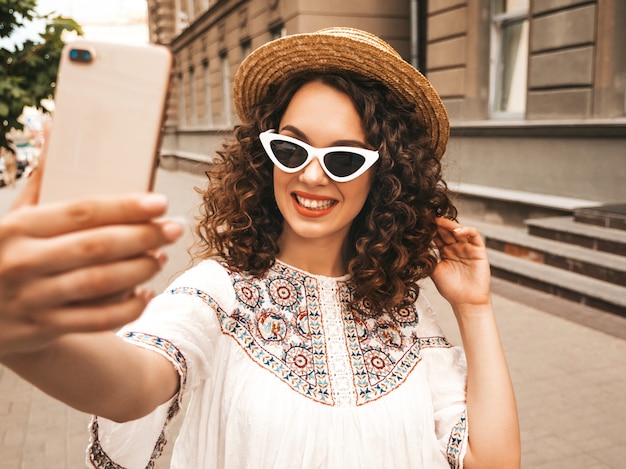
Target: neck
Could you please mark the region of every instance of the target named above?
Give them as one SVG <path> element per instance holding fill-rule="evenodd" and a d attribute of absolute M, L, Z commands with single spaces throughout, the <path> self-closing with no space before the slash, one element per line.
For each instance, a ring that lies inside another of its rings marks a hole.
<path fill-rule="evenodd" d="M 292 266 L 315 275 L 321 275 L 331 277 L 338 277 L 347 274 L 343 253 L 343 246 L 330 246 L 326 243 L 316 240 L 311 242 L 296 243 L 290 242 L 280 242 L 280 251 L 278 259 Z"/>

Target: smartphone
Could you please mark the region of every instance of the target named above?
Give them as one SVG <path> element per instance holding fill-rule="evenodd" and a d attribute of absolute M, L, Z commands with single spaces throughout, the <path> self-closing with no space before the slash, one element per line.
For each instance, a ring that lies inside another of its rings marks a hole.
<path fill-rule="evenodd" d="M 41 203 L 78 199 L 94 196 L 149 191 L 152 187 L 157 164 L 171 75 L 172 55 L 166 47 L 157 45 L 130 45 L 78 40 L 67 44 L 63 49 L 56 85 L 52 125 L 44 167 L 40 197 Z"/>

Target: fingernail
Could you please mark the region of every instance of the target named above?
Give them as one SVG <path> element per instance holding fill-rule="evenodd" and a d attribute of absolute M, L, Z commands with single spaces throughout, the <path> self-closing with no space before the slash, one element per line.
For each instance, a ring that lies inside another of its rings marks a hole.
<path fill-rule="evenodd" d="M 141 196 L 140 200 L 140 204 L 142 208 L 149 210 L 161 210 L 167 207 L 167 198 L 165 195 L 156 193 L 150 193 Z"/>
<path fill-rule="evenodd" d="M 167 261 L 168 257 L 164 252 L 160 251 L 155 251 L 152 255 L 153 257 L 157 262 L 160 268 L 162 268 Z"/>
<path fill-rule="evenodd" d="M 143 299 L 143 300 L 146 304 L 150 302 L 156 295 L 154 291 L 142 288 L 139 288 L 135 291 L 135 295 Z"/>
<path fill-rule="evenodd" d="M 168 241 L 172 242 L 178 239 L 183 233 L 183 228 L 180 224 L 172 222 L 168 222 L 163 225 L 162 230 L 163 234 Z"/>

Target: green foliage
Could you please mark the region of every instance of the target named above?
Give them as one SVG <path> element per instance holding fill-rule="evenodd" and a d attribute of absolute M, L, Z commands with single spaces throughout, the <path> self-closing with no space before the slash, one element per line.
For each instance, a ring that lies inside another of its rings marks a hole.
<path fill-rule="evenodd" d="M 48 15 L 39 15 L 35 10 L 37 0 L 0 0 L 0 39 L 9 37 L 17 30 L 35 19 L 45 20 L 45 30 L 39 34 L 40 39 L 34 41 L 30 39 L 21 44 L 16 44 L 13 51 L 0 47 L 0 146 L 7 147 L 6 135 L 12 128 L 19 129 L 24 127 L 17 120 L 25 106 L 35 106 L 41 109 L 41 100 L 53 97 L 56 77 L 61 53 L 64 43 L 62 39 L 63 31 L 73 31 L 82 36 L 82 29 L 74 20 L 60 16 Z"/>

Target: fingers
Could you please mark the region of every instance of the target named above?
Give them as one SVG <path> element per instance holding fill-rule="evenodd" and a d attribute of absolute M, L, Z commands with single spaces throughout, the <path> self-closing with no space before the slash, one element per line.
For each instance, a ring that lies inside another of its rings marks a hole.
<path fill-rule="evenodd" d="M 8 230 L 13 225 L 25 235 L 44 238 L 105 225 L 145 222 L 165 214 L 167 207 L 167 199 L 164 195 L 150 193 L 115 197 L 97 198 L 67 203 L 59 203 L 29 207 L 8 214 L 4 221 Z"/>
<path fill-rule="evenodd" d="M 81 304 L 62 305 L 55 308 L 48 307 L 44 310 L 34 311 L 26 317 L 6 315 L 3 319 L 3 326 L 0 330 L 0 357 L 5 357 L 15 353 L 31 352 L 39 349 L 61 335 L 72 333 L 85 333 L 115 330 L 139 317 L 154 294 L 143 290 L 138 290 L 116 301 L 104 303 L 100 302 L 92 302 Z"/>
<path fill-rule="evenodd" d="M 178 239 L 184 229 L 177 223 L 163 221 L 151 223 L 129 225 L 107 226 L 84 231 L 80 231 L 50 238 L 25 239 L 15 242 L 13 249 L 5 254 L 4 259 L 5 271 L 12 265 L 19 265 L 23 272 L 30 270 L 36 271 L 40 275 L 49 275 L 83 267 L 117 261 L 123 259 L 135 257 L 143 253 L 153 251 Z"/>
<path fill-rule="evenodd" d="M 22 311 L 28 311 L 30 315 L 36 315 L 38 311 L 52 311 L 64 305 L 75 305 L 92 301 L 103 303 L 102 299 L 128 291 L 134 291 L 135 286 L 144 282 L 160 270 L 164 261 L 163 256 L 146 256 L 125 260 L 103 265 L 89 266 L 81 269 L 73 270 L 61 274 L 34 279 L 25 286 L 17 287 L 6 307 L 10 308 L 12 303 L 19 306 Z M 115 300 L 120 301 L 119 295 Z"/>
<path fill-rule="evenodd" d="M 10 214 L 0 223 L 0 299 L 5 310 L 11 308 L 17 314 L 28 315 L 29 311 L 57 307 L 64 304 L 95 300 L 129 290 L 152 277 L 161 267 L 165 256 L 158 251 L 160 247 L 175 241 L 183 234 L 183 228 L 175 223 L 164 221 L 152 221 L 143 219 L 163 212 L 166 206 L 164 197 L 140 196 L 103 200 L 90 204 L 62 204 L 56 207 L 27 207 Z M 58 231 L 66 233 L 48 237 L 35 237 L 31 234 L 47 235 Z M 123 222 L 128 220 L 132 221 L 126 224 L 100 225 L 109 221 Z M 55 215 L 65 220 L 47 223 Z M 67 231 L 75 228 L 97 226 L 79 231 Z M 79 211 L 79 216 L 71 217 Z"/>
<path fill-rule="evenodd" d="M 477 229 L 475 228 L 462 225 L 455 221 L 444 218 L 436 218 L 437 232 L 434 239 L 435 244 L 439 249 L 459 243 L 463 242 L 473 244 L 479 246 L 483 246 L 483 241 Z"/>
<path fill-rule="evenodd" d="M 130 260 L 143 256 L 158 261 L 163 259 L 159 255 L 159 248 L 175 241 L 183 234 L 183 228 L 179 224 L 165 221 L 151 223 L 105 226 L 88 230 L 75 232 L 49 238 L 33 238 L 17 235 L 13 237 L 7 236 L 0 246 L 0 287 L 2 296 L 13 296 L 12 291 L 34 282 L 38 279 L 61 274 L 72 270 L 89 268 L 96 269 L 104 265 L 125 260 Z M 6 227 L 0 228 L 0 239 L 2 234 Z"/>
<path fill-rule="evenodd" d="M 11 206 L 11 210 L 15 210 L 21 207 L 34 205 L 38 202 L 41 184 L 42 174 L 41 168 L 37 167 L 29 174 L 28 179 L 24 188 L 18 196 L 16 197 Z"/>
<path fill-rule="evenodd" d="M 48 331 L 54 331 L 58 334 L 74 333 L 97 332 L 117 329 L 122 326 L 138 318 L 147 304 L 146 296 L 139 294 L 135 294 L 122 301 L 112 303 L 69 306 L 61 307 L 55 310 L 49 310 L 37 316 L 36 321 L 37 326 L 44 328 Z"/>

